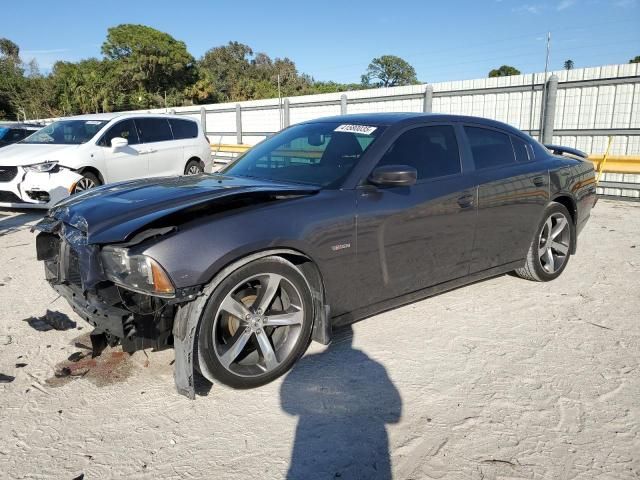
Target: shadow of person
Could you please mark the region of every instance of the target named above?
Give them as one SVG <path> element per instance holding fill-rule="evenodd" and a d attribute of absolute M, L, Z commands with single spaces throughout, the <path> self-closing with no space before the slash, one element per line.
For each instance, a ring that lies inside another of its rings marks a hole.
<path fill-rule="evenodd" d="M 332 345 L 321 353 L 303 357 L 283 381 L 280 392 L 282 408 L 289 414 L 299 416 L 289 470 L 286 478 L 292 480 L 333 479 L 391 479 L 391 468 L 388 440 L 385 424 L 398 422 L 401 415 L 402 403 L 399 393 L 389 378 L 384 367 L 370 358 L 363 352 L 352 347 L 353 329 L 349 327 L 336 332 Z"/>

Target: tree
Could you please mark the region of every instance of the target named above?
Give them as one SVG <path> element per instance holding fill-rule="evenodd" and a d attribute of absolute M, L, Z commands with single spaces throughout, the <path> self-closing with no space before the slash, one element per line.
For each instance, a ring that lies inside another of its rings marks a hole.
<path fill-rule="evenodd" d="M 417 84 L 418 82 L 415 70 L 411 65 L 402 58 L 392 55 L 385 55 L 373 59 L 369 65 L 365 74 L 361 78 L 363 86 L 388 87 Z"/>
<path fill-rule="evenodd" d="M 15 43 L 8 39 L 4 38 L 0 38 L 0 118 L 4 117 L 14 119 L 19 110 L 19 100 L 23 95 L 25 81 L 24 76 L 24 70 L 19 55 L 19 48 Z"/>
<path fill-rule="evenodd" d="M 514 67 L 506 65 L 503 65 L 497 69 L 494 69 L 489 72 L 488 77 L 492 78 L 493 77 L 500 77 L 516 75 L 520 75 L 522 73 Z"/>
<path fill-rule="evenodd" d="M 574 64 L 573 60 L 569 59 L 564 62 L 564 69 L 567 70 L 571 70 L 574 68 Z"/>
<path fill-rule="evenodd" d="M 113 63 L 107 60 L 101 60 L 90 58 L 76 63 L 70 62 L 56 62 L 50 76 L 55 97 L 59 108 L 66 114 L 89 113 L 96 113 L 113 110 L 116 106 L 119 96 L 121 103 L 125 103 L 120 96 L 123 94 Z"/>
<path fill-rule="evenodd" d="M 205 72 L 211 80 L 214 92 L 214 100 L 223 102 L 232 100 L 238 92 L 233 92 L 242 77 L 246 76 L 251 66 L 250 59 L 253 55 L 253 50 L 247 45 L 237 42 L 230 42 L 226 45 L 213 48 L 207 51 L 199 62 L 199 68 Z"/>
<path fill-rule="evenodd" d="M 298 95 L 306 93 L 313 93 L 313 79 L 298 72 L 295 63 L 287 58 L 277 58 L 273 59 L 264 53 L 256 53 L 247 45 L 237 42 L 229 42 L 227 45 L 216 47 L 207 51 L 198 63 L 199 69 L 211 79 L 214 99 L 221 102 L 268 98 L 278 96 L 278 75 L 280 79 L 281 92 L 283 96 Z"/>
<path fill-rule="evenodd" d="M 146 98 L 145 103 L 158 103 L 153 97 L 161 98 L 166 93 L 182 92 L 197 80 L 195 60 L 187 50 L 184 42 L 176 40 L 170 35 L 147 26 L 128 24 L 124 24 L 108 29 L 107 38 L 102 46 L 102 52 L 107 60 L 114 61 L 113 65 L 121 79 L 122 87 L 132 92 L 134 98 Z"/>
<path fill-rule="evenodd" d="M 629 62 L 630 64 L 635 63 L 640 63 L 640 54 L 639 56 L 635 56 L 634 58 L 629 60 Z"/>
<path fill-rule="evenodd" d="M 10 40 L 6 38 L 0 38 L 0 55 L 6 58 L 10 58 L 17 63 L 19 60 L 19 47 L 15 43 Z"/>

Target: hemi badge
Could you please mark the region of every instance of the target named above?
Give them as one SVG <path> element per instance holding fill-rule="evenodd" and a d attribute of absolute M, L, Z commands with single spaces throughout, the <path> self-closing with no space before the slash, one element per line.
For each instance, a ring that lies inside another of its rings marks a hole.
<path fill-rule="evenodd" d="M 337 251 L 349 248 L 351 247 L 351 244 L 349 243 L 343 243 L 345 244 L 340 244 L 332 246 L 331 245 L 331 250 L 336 251 Z"/>

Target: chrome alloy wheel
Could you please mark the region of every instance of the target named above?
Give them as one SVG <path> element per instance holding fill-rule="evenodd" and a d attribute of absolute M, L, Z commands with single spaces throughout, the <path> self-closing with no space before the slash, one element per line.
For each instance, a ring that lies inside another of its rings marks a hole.
<path fill-rule="evenodd" d="M 95 187 L 96 187 L 96 185 L 94 181 L 89 178 L 86 177 L 82 177 L 76 184 L 74 190 L 74 192 L 79 192 L 91 189 Z"/>
<path fill-rule="evenodd" d="M 226 296 L 219 306 L 214 322 L 212 336 L 215 355 L 224 368 L 237 375 L 247 377 L 254 377 L 262 375 L 275 369 L 291 354 L 301 333 L 305 318 L 301 294 L 293 284 L 283 276 L 273 273 L 266 273 L 253 276 L 237 284 Z"/>
<path fill-rule="evenodd" d="M 202 173 L 202 170 L 198 165 L 194 164 L 187 169 L 186 175 L 196 175 Z"/>
<path fill-rule="evenodd" d="M 540 233 L 538 244 L 538 256 L 540 264 L 546 272 L 552 274 L 559 270 L 564 264 L 568 256 L 570 247 L 571 231 L 568 219 L 563 213 L 553 213 L 546 221 Z"/>

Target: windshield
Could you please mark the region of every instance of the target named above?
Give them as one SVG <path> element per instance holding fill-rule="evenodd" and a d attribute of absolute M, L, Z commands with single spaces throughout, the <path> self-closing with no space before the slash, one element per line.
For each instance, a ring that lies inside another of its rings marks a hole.
<path fill-rule="evenodd" d="M 61 120 L 53 123 L 39 130 L 35 133 L 24 139 L 21 143 L 34 144 L 81 144 L 85 143 L 89 140 L 108 122 L 100 120 Z"/>
<path fill-rule="evenodd" d="M 385 127 L 346 124 L 335 122 L 319 122 L 294 126 L 259 144 L 222 171 L 224 174 L 315 185 L 332 188 L 340 185 L 358 162 L 363 153 L 371 146 L 383 131 Z"/>

